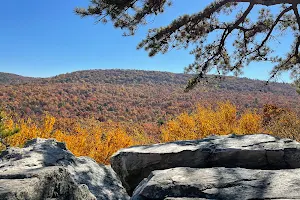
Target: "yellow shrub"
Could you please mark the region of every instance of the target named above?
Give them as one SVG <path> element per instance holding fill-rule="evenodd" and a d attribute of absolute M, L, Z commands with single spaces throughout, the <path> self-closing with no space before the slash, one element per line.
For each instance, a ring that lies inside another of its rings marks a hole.
<path fill-rule="evenodd" d="M 25 142 L 31 139 L 39 137 L 44 138 L 53 138 L 59 141 L 65 142 L 67 147 L 74 155 L 79 156 L 89 156 L 93 158 L 98 162 L 108 164 L 110 156 L 115 152 L 121 148 L 125 148 L 134 144 L 133 138 L 126 133 L 125 129 L 116 126 L 112 126 L 108 129 L 101 127 L 100 124 L 93 121 L 87 121 L 85 125 L 81 125 L 79 122 L 75 123 L 73 129 L 75 133 L 66 132 L 59 130 L 54 130 L 55 121 L 54 117 L 47 114 L 44 118 L 41 126 L 38 126 L 29 119 L 27 120 L 23 120 L 19 122 L 20 132 L 8 138 L 8 143 L 12 146 L 23 146 Z"/>
<path fill-rule="evenodd" d="M 193 113 L 189 115 L 185 113 L 170 121 L 162 128 L 162 141 L 165 142 L 179 140 L 187 140 L 201 138 L 214 134 L 218 135 L 231 134 L 231 133 L 242 134 L 258 133 L 262 129 L 261 124 L 261 117 L 257 114 L 248 110 L 244 112 L 240 117 L 237 112 L 237 108 L 232 104 L 228 102 L 217 104 L 216 109 L 211 106 L 204 106 L 198 105 L 196 109 Z"/>
<path fill-rule="evenodd" d="M 31 119 L 26 119 L 28 120 L 21 120 L 17 123 L 20 130 L 18 133 L 8 138 L 8 143 L 12 146 L 20 146 L 22 147 L 25 143 L 27 141 L 31 139 L 39 137 L 41 131 L 37 126 L 35 123 L 33 123 Z"/>
<path fill-rule="evenodd" d="M 241 134 L 245 134 L 258 133 L 262 131 L 262 117 L 258 114 L 254 112 L 247 110 L 246 112 L 242 114 L 239 120 L 239 126 L 237 127 L 235 132 Z"/>
<path fill-rule="evenodd" d="M 287 111 L 284 111 L 269 121 L 269 122 L 266 126 L 266 128 L 268 132 L 279 137 L 295 139 L 295 140 L 300 141 L 300 119 L 295 113 Z"/>
<path fill-rule="evenodd" d="M 163 127 L 161 133 L 162 131 L 162 140 L 163 142 L 175 140 L 193 139 L 197 138 L 197 134 L 196 125 L 194 118 L 186 113 L 182 113 L 184 114 L 179 115 L 176 119 L 169 121 L 166 126 Z"/>
<path fill-rule="evenodd" d="M 93 158 L 98 162 L 108 164 L 110 156 L 121 148 L 124 148 L 133 145 L 147 144 L 157 142 L 164 142 L 180 140 L 190 140 L 203 138 L 212 134 L 221 135 L 234 133 L 239 134 L 261 133 L 263 132 L 273 134 L 277 136 L 290 138 L 300 140 L 300 118 L 294 113 L 270 106 L 263 109 L 263 115 L 258 114 L 256 111 L 246 110 L 240 113 L 234 105 L 229 102 L 219 103 L 215 106 L 209 105 L 198 105 L 192 114 L 184 113 L 169 121 L 160 127 L 156 127 L 149 123 L 145 125 L 129 123 L 117 123 L 110 121 L 103 123 L 93 119 L 76 120 L 72 119 L 57 119 L 47 113 L 40 122 L 34 122 L 30 119 L 25 119 L 15 122 L 7 116 L 1 125 L 1 130 L 9 131 L 18 128 L 18 133 L 5 138 L 5 142 L 12 146 L 23 146 L 27 140 L 39 137 L 46 138 L 54 138 L 59 141 L 65 142 L 68 149 L 76 156 L 88 156 Z M 6 146 L 0 146 L 1 151 Z M 155 134 L 149 135 L 154 132 Z"/>
<path fill-rule="evenodd" d="M 233 133 L 237 118 L 237 110 L 235 106 L 228 102 L 224 102 L 226 103 L 218 103 L 217 107 L 215 108 L 210 107 L 212 106 L 204 107 L 200 105 L 199 104 L 196 111 L 193 115 L 200 127 L 199 132 L 200 130 L 199 136 L 204 137 L 213 134 L 217 134 L 219 135 Z"/>
<path fill-rule="evenodd" d="M 111 130 L 105 134 L 102 135 L 102 140 L 97 140 L 100 141 L 99 144 L 95 145 L 96 147 L 92 153 L 94 154 L 90 156 L 96 159 L 96 160 L 100 160 L 105 163 L 109 163 L 109 159 L 113 153 L 114 153 L 120 149 L 123 148 L 134 145 L 133 139 L 129 136 L 127 135 L 125 131 L 119 128 L 117 128 Z"/>

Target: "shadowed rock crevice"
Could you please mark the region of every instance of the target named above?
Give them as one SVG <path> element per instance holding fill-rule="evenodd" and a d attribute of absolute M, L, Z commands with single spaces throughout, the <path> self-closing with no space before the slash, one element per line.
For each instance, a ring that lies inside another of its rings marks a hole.
<path fill-rule="evenodd" d="M 115 173 L 110 166 L 106 166 L 96 163 L 93 159 L 86 157 L 75 157 L 71 152 L 67 150 L 64 143 L 58 142 L 53 139 L 35 139 L 26 143 L 25 148 L 10 148 L 2 152 L 0 156 L 0 190 L 1 200 L 10 199 L 45 199 L 44 196 L 36 197 L 37 190 L 40 195 L 48 194 L 47 198 L 62 199 L 69 200 L 67 199 L 85 200 L 95 199 L 106 200 L 128 200 L 129 197 Z M 64 171 L 65 176 L 56 176 L 56 167 Z M 52 176 L 44 176 L 46 170 Z M 24 190 L 20 190 L 20 185 L 24 185 Z M 14 198 L 10 198 L 7 194 L 13 194 Z M 50 194 L 58 194 L 58 197 L 54 196 Z M 48 183 L 57 183 L 49 186 Z"/>
<path fill-rule="evenodd" d="M 265 134 L 247 135 L 231 135 L 224 136 L 211 136 L 202 140 L 188 141 L 180 141 L 161 144 L 142 146 L 137 146 L 120 150 L 111 158 L 111 162 L 112 168 L 116 171 L 128 193 L 132 194 L 134 190 L 140 183 L 143 179 L 148 177 L 151 172 L 158 170 L 170 169 L 179 167 L 200 168 L 212 168 L 219 167 L 268 170 L 291 169 L 295 169 L 300 167 L 300 143 L 289 139 L 282 139 Z"/>
<path fill-rule="evenodd" d="M 189 141 L 181 141 L 159 144 L 132 147 L 119 150 L 111 159 L 112 167 L 99 164 L 87 157 L 76 157 L 66 149 L 65 145 L 52 139 L 36 139 L 27 143 L 24 148 L 10 148 L 2 152 L 0 156 L 0 200 L 37 200 L 41 199 L 56 200 L 147 200 L 273 200 L 285 200 L 300 199 L 300 144 L 293 140 L 277 138 L 269 135 L 257 134 L 240 136 L 233 135 L 223 136 L 212 136 L 201 140 Z M 124 185 L 131 197 L 125 192 Z"/>
<path fill-rule="evenodd" d="M 138 185 L 133 194 L 132 200 L 162 200 L 168 197 L 179 198 L 199 198 L 206 199 L 229 200 L 272 199 L 300 199 L 300 179 L 296 175 L 300 173 L 300 169 L 280 170 L 259 170 L 239 168 L 225 168 L 221 167 L 217 168 L 204 168 L 200 169 L 194 168 L 181 167 L 177 168 L 163 170 L 159 170 L 152 172 L 147 179 L 145 179 Z"/>
<path fill-rule="evenodd" d="M 79 199 L 83 199 L 92 200 L 96 199 L 95 197 L 88 189 L 85 185 L 81 185 L 74 182 L 67 170 L 61 167 L 47 167 L 39 169 L 23 171 L 23 170 L 11 172 L 8 173 L 16 173 L 13 175 L 2 175 L 0 181 L 0 199 L 11 199 L 9 200 L 18 199 L 28 199 L 32 200 L 39 199 L 68 199 L 72 200 Z"/>

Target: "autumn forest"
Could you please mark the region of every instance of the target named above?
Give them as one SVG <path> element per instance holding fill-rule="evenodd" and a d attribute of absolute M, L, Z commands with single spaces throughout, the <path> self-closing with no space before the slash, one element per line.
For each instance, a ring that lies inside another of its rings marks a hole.
<path fill-rule="evenodd" d="M 202 138 L 208 135 L 266 133 L 299 140 L 300 120 L 300 96 L 290 84 L 272 82 L 268 84 L 263 81 L 232 77 L 225 77 L 218 79 L 212 77 L 189 92 L 184 93 L 184 87 L 191 76 L 186 74 L 176 74 L 164 72 L 129 70 L 90 70 L 65 74 L 49 78 L 33 78 L 4 73 L 0 73 L 0 106 L 1 110 L 0 119 L 0 129 L 2 136 L 2 150 L 7 146 L 23 146 L 27 140 L 38 137 L 47 138 L 53 138 L 66 143 L 68 148 L 77 156 L 82 155 L 89 156 L 101 163 L 109 163 L 109 157 L 120 148 L 135 145 L 181 140 Z"/>

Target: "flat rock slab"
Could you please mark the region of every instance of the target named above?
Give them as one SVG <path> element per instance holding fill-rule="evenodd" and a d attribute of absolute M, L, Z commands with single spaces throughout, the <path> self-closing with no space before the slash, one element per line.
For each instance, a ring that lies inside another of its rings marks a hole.
<path fill-rule="evenodd" d="M 91 193 L 86 185 L 80 185 L 75 182 L 71 177 L 67 170 L 61 167 L 46 167 L 39 169 L 29 170 L 25 171 L 23 170 L 0 174 L 0 200 L 39 200 L 43 199 L 70 200 L 78 200 L 82 199 L 89 200 L 96 200 L 96 197 Z"/>
<path fill-rule="evenodd" d="M 153 171 L 178 167 L 206 168 L 215 167 L 227 167 L 232 168 L 237 167 L 253 169 L 291 169 L 300 167 L 300 143 L 289 139 L 281 139 L 265 134 L 257 134 L 253 135 L 240 135 L 212 136 L 201 140 L 189 141 L 182 141 L 151 145 L 138 146 L 122 149 L 112 156 L 111 161 L 111 166 L 120 178 L 128 193 L 131 194 L 136 186 Z"/>
<path fill-rule="evenodd" d="M 215 200 L 217 199 L 213 199 L 201 198 L 196 198 L 182 197 L 168 197 L 163 200 Z"/>
<path fill-rule="evenodd" d="M 2 152 L 0 156 L 0 180 L 3 184 L 2 176 L 16 173 L 21 174 L 25 174 L 29 171 L 46 168 L 52 166 L 57 166 L 61 167 L 67 171 L 76 184 L 81 185 L 85 185 L 92 194 L 99 200 L 128 200 L 129 197 L 122 185 L 121 181 L 117 178 L 116 173 L 112 170 L 110 166 L 107 166 L 96 163 L 93 159 L 86 157 L 77 157 L 67 150 L 65 144 L 52 139 L 35 139 L 30 141 L 22 148 L 10 148 Z M 19 181 L 19 186 L 23 182 L 30 179 L 17 179 L 13 181 Z"/>
<path fill-rule="evenodd" d="M 271 200 L 286 199 L 300 199 L 300 169 L 270 170 L 259 170 L 239 168 L 187 168 L 181 167 L 171 169 L 154 171 L 138 185 L 133 194 L 132 200 L 162 200 L 166 199 L 173 200 L 188 200 L 192 199 L 221 200 L 261 200 L 266 199 Z"/>

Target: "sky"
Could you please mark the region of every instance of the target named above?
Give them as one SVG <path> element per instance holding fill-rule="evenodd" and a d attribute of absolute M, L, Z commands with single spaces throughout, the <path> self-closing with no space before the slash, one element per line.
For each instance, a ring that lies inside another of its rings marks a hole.
<path fill-rule="evenodd" d="M 4 0 L 1 2 L 0 23 L 1 28 L 0 37 L 0 72 L 5 72 L 34 77 L 48 77 L 56 75 L 80 70 L 95 69 L 134 69 L 147 70 L 166 71 L 178 73 L 182 73 L 187 65 L 193 62 L 193 56 L 186 50 L 173 50 L 163 55 L 159 55 L 150 58 L 145 50 L 136 50 L 137 44 L 146 36 L 148 28 L 158 27 L 163 25 L 167 25 L 176 17 L 186 13 L 193 13 L 198 11 L 208 4 L 199 3 L 199 0 L 192 0 L 186 1 L 174 0 L 173 6 L 167 10 L 167 12 L 161 16 L 153 18 L 153 21 L 147 26 L 140 29 L 134 37 L 123 37 L 121 30 L 116 29 L 109 23 L 105 25 L 100 23 L 96 25 L 93 17 L 82 19 L 74 13 L 74 7 L 86 7 L 90 0 Z M 267 63 L 255 63 L 245 68 L 243 77 L 256 79 L 267 80 L 272 66 Z M 284 82 L 290 82 L 289 77 L 285 74 L 277 81 Z M 288 42 L 289 38 L 285 38 L 282 44 Z"/>

